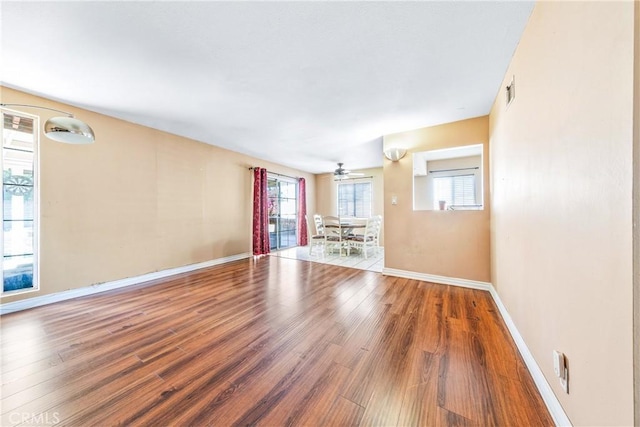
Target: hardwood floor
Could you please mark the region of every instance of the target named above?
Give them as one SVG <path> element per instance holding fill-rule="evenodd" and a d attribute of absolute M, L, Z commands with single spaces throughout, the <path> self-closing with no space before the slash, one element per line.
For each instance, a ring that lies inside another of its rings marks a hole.
<path fill-rule="evenodd" d="M 554 425 L 491 299 L 487 292 L 383 276 L 379 273 L 276 257 L 266 257 L 256 260 L 245 260 L 128 288 L 76 299 L 2 316 L 2 414 L 1 425 L 96 425 L 201 426 L 208 425 L 323 426 L 370 425 L 391 426 L 486 425 Z"/>

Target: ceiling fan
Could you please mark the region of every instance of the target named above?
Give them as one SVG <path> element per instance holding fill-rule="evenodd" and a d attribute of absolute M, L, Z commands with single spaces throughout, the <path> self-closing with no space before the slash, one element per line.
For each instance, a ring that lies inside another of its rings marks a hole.
<path fill-rule="evenodd" d="M 341 180 L 364 175 L 363 173 L 355 173 L 345 169 L 342 167 L 344 163 L 336 163 L 338 164 L 338 168 L 334 171 L 334 178 L 337 180 Z"/>

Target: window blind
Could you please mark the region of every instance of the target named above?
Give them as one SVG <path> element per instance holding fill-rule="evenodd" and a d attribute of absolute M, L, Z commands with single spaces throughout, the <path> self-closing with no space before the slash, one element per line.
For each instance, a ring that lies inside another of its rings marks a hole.
<path fill-rule="evenodd" d="M 434 209 L 439 209 L 439 201 L 446 201 L 447 206 L 455 205 L 459 206 L 476 205 L 476 195 L 475 175 L 470 175 L 461 175 L 441 177 L 434 178 Z"/>
<path fill-rule="evenodd" d="M 371 217 L 371 204 L 372 196 L 371 183 L 369 182 L 359 183 L 338 183 L 338 216 L 346 216 L 366 218 Z"/>

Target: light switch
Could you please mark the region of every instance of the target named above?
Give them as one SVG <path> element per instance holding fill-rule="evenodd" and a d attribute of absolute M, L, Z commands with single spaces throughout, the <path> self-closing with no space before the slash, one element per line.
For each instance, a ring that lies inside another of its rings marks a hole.
<path fill-rule="evenodd" d="M 396 195 L 392 195 L 391 198 L 391 204 L 393 205 L 397 205 L 398 201 L 397 203 L 397 197 Z"/>

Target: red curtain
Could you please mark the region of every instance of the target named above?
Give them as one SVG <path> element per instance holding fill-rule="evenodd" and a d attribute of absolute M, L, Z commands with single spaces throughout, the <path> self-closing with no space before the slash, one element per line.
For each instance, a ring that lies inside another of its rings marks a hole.
<path fill-rule="evenodd" d="M 268 228 L 267 189 L 267 170 L 263 168 L 254 168 L 253 214 L 253 255 L 262 255 L 270 252 L 270 244 Z"/>
<path fill-rule="evenodd" d="M 308 243 L 308 237 L 306 216 L 307 212 L 306 207 L 306 186 L 304 178 L 299 178 L 298 193 L 298 211 L 297 234 L 297 242 L 298 246 L 306 246 Z"/>

